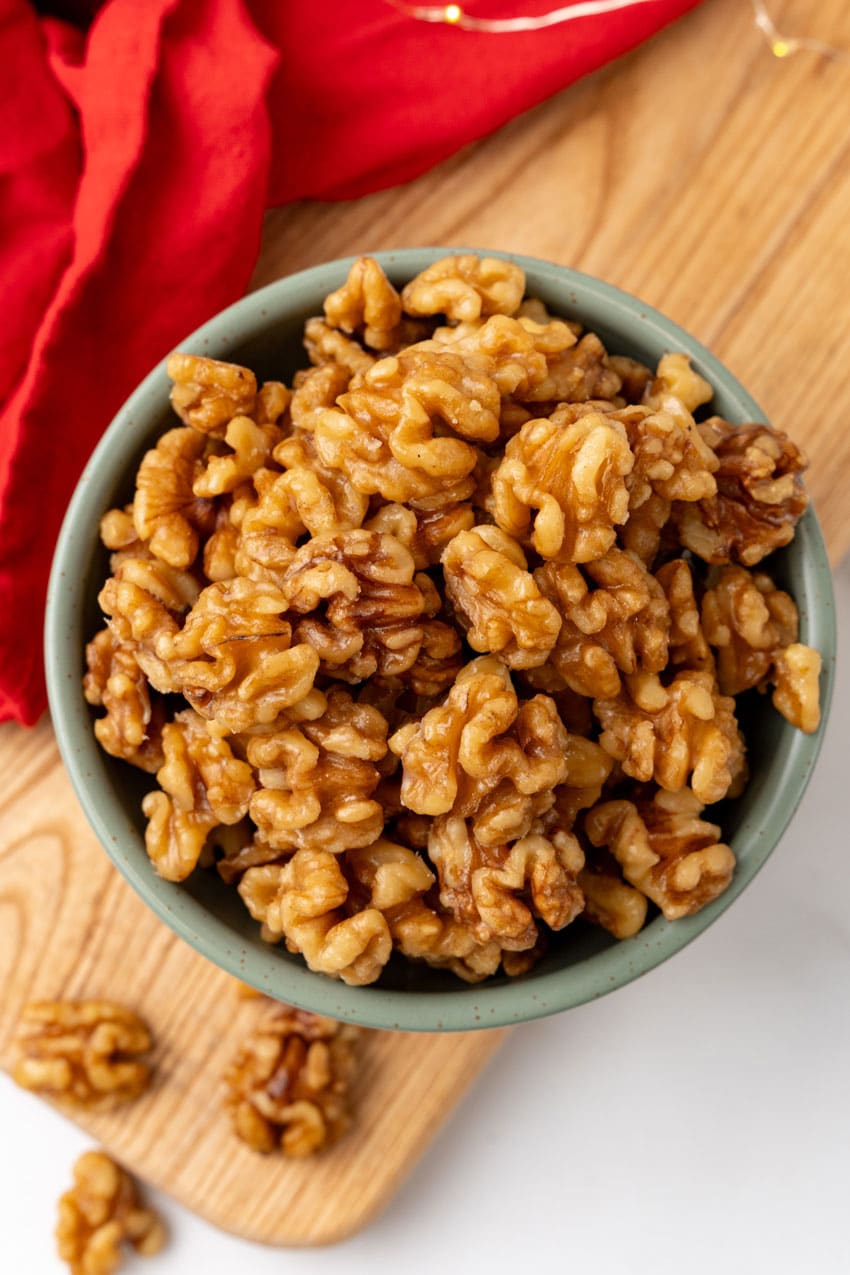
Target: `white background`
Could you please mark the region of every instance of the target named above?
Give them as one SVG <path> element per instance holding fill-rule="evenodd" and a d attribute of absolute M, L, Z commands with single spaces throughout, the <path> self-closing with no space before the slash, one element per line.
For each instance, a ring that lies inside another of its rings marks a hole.
<path fill-rule="evenodd" d="M 704 936 L 665 966 L 602 1001 L 517 1030 L 383 1215 L 367 1232 L 331 1250 L 267 1250 L 228 1237 L 156 1195 L 173 1233 L 170 1248 L 156 1259 L 127 1261 L 130 1274 L 171 1275 L 201 1271 L 206 1275 L 370 1275 L 394 1266 L 408 1275 L 432 1275 L 439 1262 L 446 1275 L 465 1269 L 505 1275 L 536 1268 L 604 1275 L 845 1275 L 850 1269 L 850 905 L 850 665 L 839 665 L 837 696 L 824 752 L 794 825 L 754 884 Z M 59 1275 L 65 1268 L 53 1254 L 55 1198 L 68 1186 L 71 1162 L 89 1143 L 71 1124 L 0 1076 L 0 1274 Z M 840 647 L 850 631 L 850 562 L 837 575 Z"/>

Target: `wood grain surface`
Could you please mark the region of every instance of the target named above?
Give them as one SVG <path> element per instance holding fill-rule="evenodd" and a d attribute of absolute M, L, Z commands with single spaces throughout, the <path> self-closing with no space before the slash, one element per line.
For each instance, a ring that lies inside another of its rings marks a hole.
<path fill-rule="evenodd" d="M 575 266 L 628 289 L 673 317 L 715 350 L 760 401 L 772 419 L 806 446 L 812 462 L 809 483 L 834 562 L 850 547 L 850 433 L 843 420 L 850 328 L 847 226 L 850 215 L 850 67 L 803 53 L 777 62 L 756 32 L 746 0 L 709 0 L 705 5 L 628 57 L 555 98 L 410 185 L 344 204 L 306 204 L 269 213 L 255 285 L 337 255 L 421 244 L 471 245 L 520 251 Z M 10 1032 L 25 1001 L 41 997 L 107 995 L 135 1006 L 150 1020 L 157 1037 L 158 1082 L 150 1094 L 122 1115 L 87 1117 L 80 1122 L 136 1172 L 226 1229 L 271 1243 L 331 1243 L 364 1225 L 388 1199 L 503 1037 L 503 1033 L 440 1037 L 370 1036 L 359 1086 L 360 1122 L 349 1138 L 317 1163 L 295 1164 L 256 1157 L 233 1141 L 221 1111 L 220 1075 L 239 1037 L 259 1012 L 256 1002 L 236 1000 L 231 980 L 190 951 L 152 917 L 111 867 L 76 806 L 47 721 L 31 732 L 0 727 L 0 766 L 5 777 L 0 807 L 0 1063 L 8 1068 Z M 820 0 L 816 18 L 833 42 L 850 48 L 850 7 L 842 0 Z M 809 6 L 774 4 L 776 19 L 805 18 Z"/>

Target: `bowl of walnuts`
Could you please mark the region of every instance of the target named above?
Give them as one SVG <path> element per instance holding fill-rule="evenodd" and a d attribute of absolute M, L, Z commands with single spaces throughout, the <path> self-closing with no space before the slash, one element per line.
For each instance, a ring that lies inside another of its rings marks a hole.
<path fill-rule="evenodd" d="M 820 532 L 801 478 L 806 461 L 790 437 L 770 424 L 731 373 L 686 332 L 633 297 L 564 267 L 514 255 L 418 248 L 328 263 L 274 283 L 215 317 L 150 374 L 119 412 L 82 475 L 58 542 L 47 607 L 46 654 L 51 711 L 63 757 L 87 817 L 114 863 L 161 920 L 208 958 L 266 994 L 304 1009 L 385 1029 L 454 1030 L 510 1024 L 568 1008 L 618 987 L 665 960 L 707 927 L 749 883 L 775 846 L 801 797 L 816 760 L 831 692 L 835 637 L 830 573 Z"/>

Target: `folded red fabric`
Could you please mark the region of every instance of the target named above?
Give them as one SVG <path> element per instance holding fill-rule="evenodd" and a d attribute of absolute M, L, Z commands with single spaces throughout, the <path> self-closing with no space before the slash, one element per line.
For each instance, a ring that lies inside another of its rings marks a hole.
<path fill-rule="evenodd" d="M 150 367 L 200 323 L 244 292 L 257 257 L 264 207 L 300 198 L 343 198 L 407 180 L 586 73 L 619 55 L 699 2 L 695 0 L 644 0 L 612 15 L 585 18 L 561 27 L 509 36 L 477 33 L 418 22 L 382 0 L 118 0 L 72 6 L 93 15 L 88 32 L 54 17 L 40 17 L 26 0 L 0 0 L 0 303 L 4 319 L 0 351 L 0 718 L 33 723 L 45 704 L 40 633 L 49 562 L 67 501 L 90 451 L 118 406 Z M 469 0 L 469 12 L 498 16 L 538 13 L 553 6 L 541 0 Z"/>

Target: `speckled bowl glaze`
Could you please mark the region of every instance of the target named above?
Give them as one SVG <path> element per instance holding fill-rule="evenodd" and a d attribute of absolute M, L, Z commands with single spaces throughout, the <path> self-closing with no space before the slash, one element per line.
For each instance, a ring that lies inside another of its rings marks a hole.
<path fill-rule="evenodd" d="M 314 1011 L 384 1029 L 443 1031 L 504 1026 L 562 1011 L 612 991 L 663 962 L 712 924 L 749 884 L 780 839 L 810 779 L 825 728 L 808 738 L 788 725 L 762 696 L 747 704 L 743 724 L 749 743 L 752 778 L 743 796 L 725 806 L 718 816 L 739 860 L 735 878 L 721 898 L 692 918 L 669 923 L 657 916 L 635 939 L 618 944 L 602 931 L 577 922 L 557 937 L 547 957 L 529 974 L 513 981 L 501 976 L 472 987 L 446 973 L 394 959 L 377 985 L 353 988 L 309 971 L 300 958 L 264 943 L 233 887 L 226 887 L 213 872 L 198 871 L 181 886 L 156 876 L 145 852 L 140 802 L 152 779 L 104 753 L 94 740 L 91 712 L 81 693 L 84 644 L 103 622 L 95 599 L 108 570 L 108 555 L 99 543 L 98 524 L 104 510 L 131 499 L 136 466 L 160 432 L 172 424 L 164 363 L 150 373 L 119 412 L 88 463 L 68 509 L 55 554 L 48 599 L 45 641 L 50 706 L 60 749 L 82 807 L 113 863 L 162 921 L 205 957 L 268 995 Z M 684 350 L 715 388 L 714 410 L 736 423 L 766 418 L 732 374 L 685 331 L 634 297 L 570 269 L 530 258 L 491 253 L 516 261 L 526 272 L 529 290 L 558 314 L 577 318 L 599 334 L 609 349 L 654 364 L 665 351 Z M 248 364 L 263 378 L 287 379 L 305 361 L 299 340 L 304 319 L 320 311 L 324 296 L 342 283 L 353 259 L 342 259 L 282 279 L 225 310 L 180 344 L 183 350 Z M 832 690 L 836 639 L 830 571 L 816 515 L 809 509 L 791 546 L 771 559 L 771 570 L 799 603 L 802 639 L 823 654 L 822 697 L 825 723 Z M 398 286 L 449 249 L 428 248 L 375 254 Z"/>

